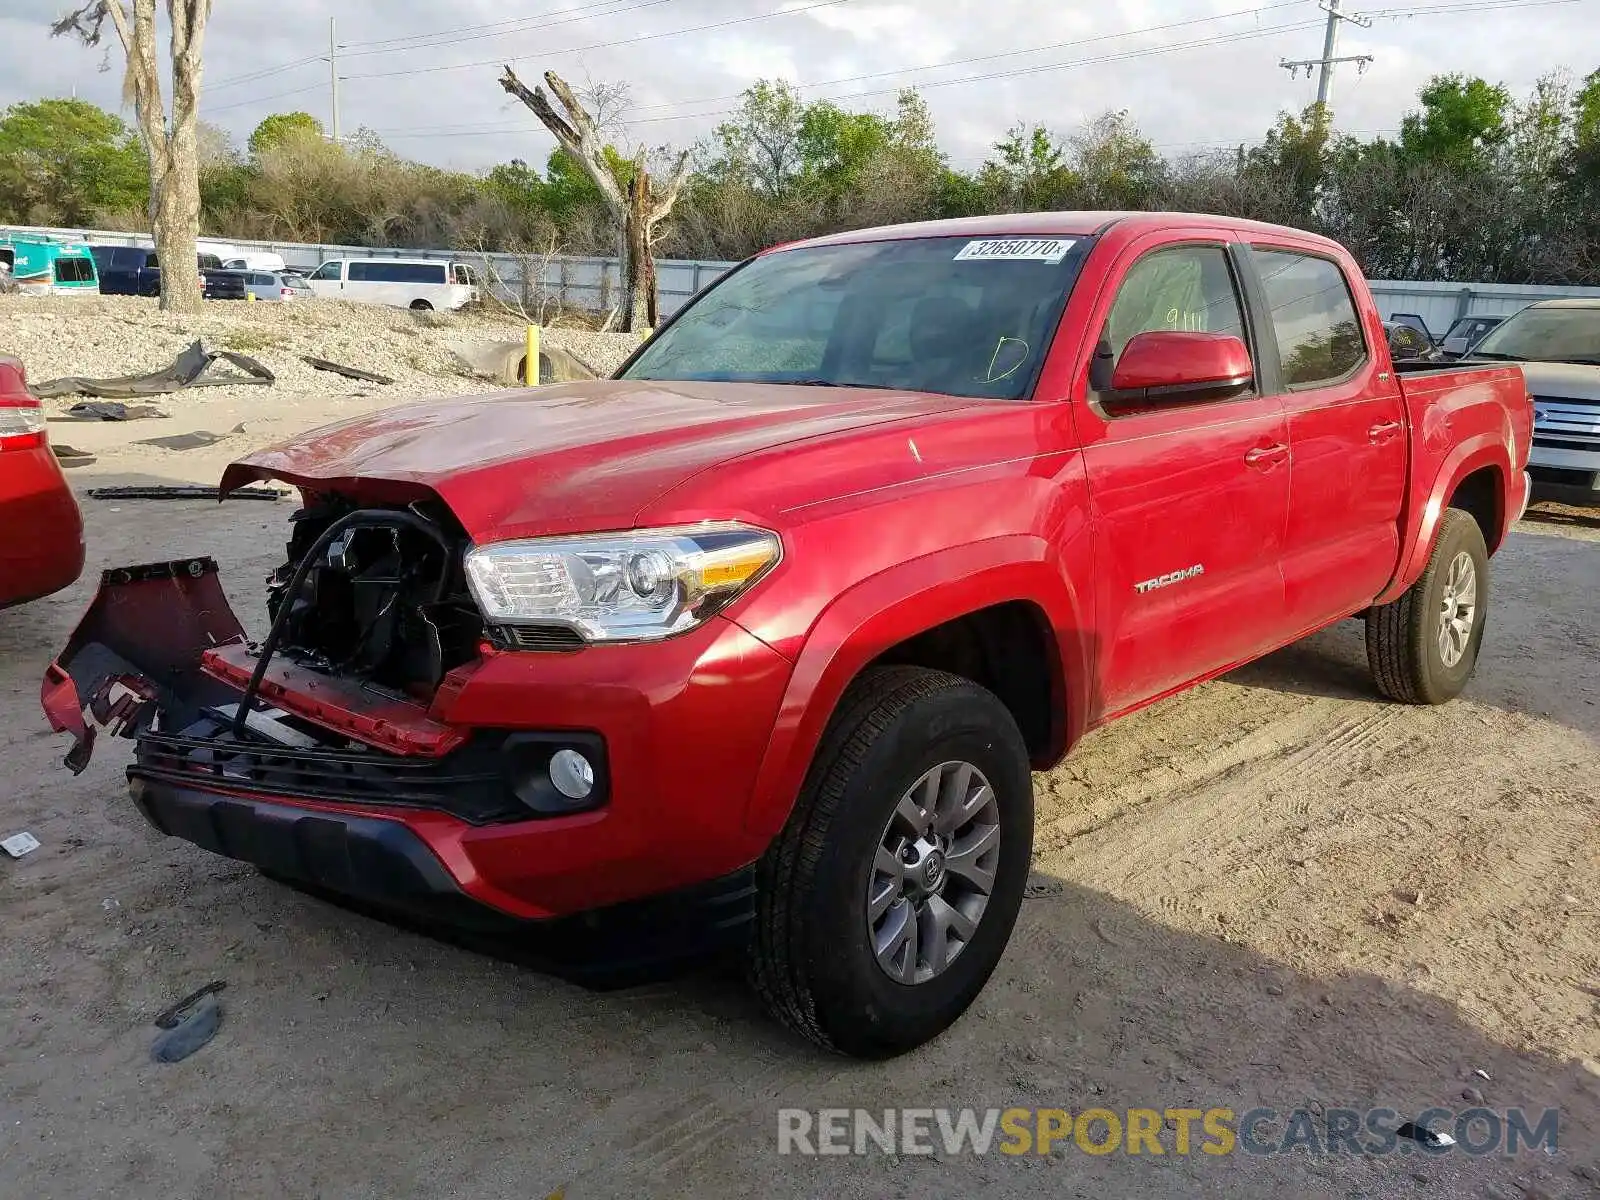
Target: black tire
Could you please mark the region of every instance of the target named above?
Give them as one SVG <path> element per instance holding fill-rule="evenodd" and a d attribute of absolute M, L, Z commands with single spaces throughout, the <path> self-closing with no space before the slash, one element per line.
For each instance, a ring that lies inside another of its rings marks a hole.
<path fill-rule="evenodd" d="M 1472 516 L 1458 509 L 1447 509 L 1441 518 L 1438 535 L 1429 562 L 1416 582 L 1392 603 L 1371 608 L 1366 615 L 1366 643 L 1370 667 L 1379 690 L 1390 699 L 1411 704 L 1440 704 L 1453 699 L 1463 690 L 1475 667 L 1489 612 L 1488 555 L 1481 530 Z M 1471 559 L 1476 579 L 1476 609 L 1464 653 L 1455 665 L 1447 666 L 1439 643 L 1440 611 L 1451 566 L 1463 552 Z"/>
<path fill-rule="evenodd" d="M 423 299 L 418 299 L 413 301 L 409 307 L 414 311 L 430 311 L 434 308 L 431 303 Z"/>
<path fill-rule="evenodd" d="M 939 1035 L 971 1005 L 998 963 L 1018 916 L 1031 858 L 1033 827 L 1032 787 L 1026 746 L 1011 714 L 993 693 L 961 677 L 914 667 L 887 667 L 869 671 L 847 691 L 819 747 L 799 799 L 783 831 L 758 866 L 758 919 L 750 953 L 750 980 L 770 1011 L 786 1025 L 829 1050 L 878 1059 L 907 1051 Z M 941 973 L 921 983 L 905 984 L 891 978 L 875 959 L 865 907 L 872 862 L 890 816 L 907 789 L 934 766 L 951 760 L 971 763 L 983 772 L 996 796 L 1001 834 L 994 885 L 972 938 Z"/>

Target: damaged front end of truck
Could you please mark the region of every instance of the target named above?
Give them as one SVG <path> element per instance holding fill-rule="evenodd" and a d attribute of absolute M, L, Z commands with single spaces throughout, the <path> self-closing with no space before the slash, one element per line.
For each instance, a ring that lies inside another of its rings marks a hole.
<path fill-rule="evenodd" d="M 575 737 L 464 729 L 439 720 L 437 710 L 493 644 L 463 578 L 462 559 L 469 540 L 441 502 L 376 507 L 334 494 L 311 494 L 294 517 L 286 560 L 267 578 L 268 631 L 252 643 L 224 596 L 213 559 L 195 558 L 106 571 L 85 617 L 45 676 L 41 699 L 51 726 L 74 737 L 65 764 L 76 773 L 88 766 L 98 728 L 136 743 L 128 773 L 136 801 L 158 828 L 166 826 L 148 801 L 151 782 L 315 802 L 430 809 L 476 825 L 573 811 L 573 803 L 549 785 L 548 758 Z"/>

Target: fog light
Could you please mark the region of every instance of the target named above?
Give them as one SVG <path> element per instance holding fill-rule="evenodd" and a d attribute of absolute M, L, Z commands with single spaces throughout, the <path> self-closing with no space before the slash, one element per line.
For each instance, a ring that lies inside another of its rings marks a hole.
<path fill-rule="evenodd" d="M 594 787 L 595 777 L 593 766 L 583 754 L 571 749 L 560 749 L 552 755 L 549 765 L 549 773 L 552 784 L 562 795 L 574 800 L 582 800 L 589 796 Z"/>

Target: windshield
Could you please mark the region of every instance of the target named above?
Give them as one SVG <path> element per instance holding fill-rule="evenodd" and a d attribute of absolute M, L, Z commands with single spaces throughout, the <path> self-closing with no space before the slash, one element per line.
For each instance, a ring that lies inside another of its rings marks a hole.
<path fill-rule="evenodd" d="M 707 291 L 645 348 L 620 376 L 627 379 L 761 382 L 915 390 L 962 396 L 1014 399 L 1028 394 L 1090 240 L 1081 238 L 962 238 L 913 239 L 798 248 L 771 253 L 746 264 Z"/>
<path fill-rule="evenodd" d="M 1590 307 L 1530 307 L 1510 317 L 1480 340 L 1472 352 L 1473 356 L 1519 360 L 1592 363 L 1600 363 L 1600 306 Z"/>

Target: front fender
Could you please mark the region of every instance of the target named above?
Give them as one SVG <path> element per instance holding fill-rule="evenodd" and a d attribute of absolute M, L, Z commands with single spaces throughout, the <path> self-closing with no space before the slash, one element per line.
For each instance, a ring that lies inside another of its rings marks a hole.
<path fill-rule="evenodd" d="M 1502 536 L 1507 525 L 1516 518 L 1520 501 L 1509 495 L 1512 480 L 1519 477 L 1512 469 L 1505 433 L 1489 430 L 1464 440 L 1443 459 L 1425 493 L 1417 489 L 1424 498 L 1410 506 L 1411 518 L 1406 522 L 1396 574 L 1389 585 L 1375 600 L 1375 604 L 1389 603 L 1405 592 L 1420 576 L 1431 554 L 1439 523 L 1450 498 L 1463 479 L 1482 468 L 1493 467 L 1498 474 Z"/>
<path fill-rule="evenodd" d="M 755 835 L 774 837 L 785 823 L 828 722 L 847 687 L 864 668 L 890 648 L 919 633 L 966 614 L 1009 601 L 1030 602 L 1042 611 L 1056 643 L 1054 692 L 1067 711 L 1059 754 L 1082 732 L 1090 667 L 1087 625 L 1077 591 L 1048 541 L 1029 535 L 1010 535 L 959 546 L 899 563 L 850 587 L 829 603 L 812 626 L 798 656 L 746 813 L 746 827 Z"/>

